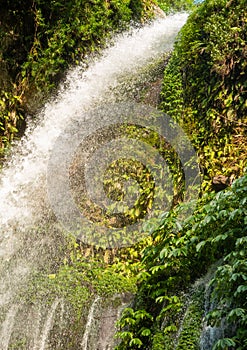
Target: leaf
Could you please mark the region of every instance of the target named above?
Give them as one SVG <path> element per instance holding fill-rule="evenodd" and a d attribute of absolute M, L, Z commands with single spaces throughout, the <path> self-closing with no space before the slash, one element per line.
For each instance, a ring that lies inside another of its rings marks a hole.
<path fill-rule="evenodd" d="M 132 332 L 125 331 L 123 332 L 119 332 L 117 333 L 117 337 L 121 338 L 122 339 L 128 339 L 133 337 L 133 336 Z"/>
<path fill-rule="evenodd" d="M 160 258 L 162 259 L 167 257 L 169 253 L 169 249 L 166 247 L 165 247 L 161 250 L 160 254 Z"/>
<path fill-rule="evenodd" d="M 235 347 L 236 345 L 235 341 L 233 339 L 229 338 L 224 338 L 219 340 L 218 340 L 216 344 L 214 346 L 212 350 L 225 350 L 227 346 L 228 347 Z"/>
<path fill-rule="evenodd" d="M 204 246 L 207 242 L 208 241 L 202 241 L 196 245 L 196 251 L 199 252 Z"/>
<path fill-rule="evenodd" d="M 176 325 L 172 324 L 173 325 L 170 325 L 166 327 L 165 328 L 163 332 L 166 334 L 166 333 L 175 332 L 178 330 Z"/>
<path fill-rule="evenodd" d="M 153 320 L 151 319 L 153 319 L 152 315 L 151 315 L 145 310 L 138 310 L 135 312 L 135 316 L 136 320 L 140 320 L 141 318 L 141 320 L 145 319 L 145 318 Z"/>
<path fill-rule="evenodd" d="M 167 267 L 164 265 L 156 265 L 158 266 L 154 266 L 150 268 L 151 273 L 154 274 L 159 271 L 162 270 L 163 270 Z"/>
<path fill-rule="evenodd" d="M 246 313 L 244 309 L 242 308 L 236 308 L 232 310 L 231 310 L 227 317 L 228 319 L 235 318 L 239 318 L 245 316 L 245 312 Z"/>
<path fill-rule="evenodd" d="M 163 303 L 166 299 L 167 301 L 167 296 L 160 296 L 155 299 L 155 303 Z"/>
<path fill-rule="evenodd" d="M 142 330 L 141 335 L 144 336 L 150 336 L 151 334 L 151 330 L 147 328 L 146 328 Z"/>
<path fill-rule="evenodd" d="M 222 240 L 225 240 L 228 236 L 228 234 L 221 234 L 219 235 L 218 235 L 214 238 L 213 238 L 211 242 L 214 243 L 216 243 Z"/>
<path fill-rule="evenodd" d="M 124 323 L 130 325 L 134 325 L 136 321 L 133 319 L 129 317 L 125 318 L 124 319 Z"/>
<path fill-rule="evenodd" d="M 176 220 L 176 225 L 179 231 L 183 230 L 182 229 L 182 228 L 181 224 L 177 221 Z"/>
<path fill-rule="evenodd" d="M 134 338 L 130 341 L 129 346 L 135 345 L 139 348 L 143 345 L 142 341 L 138 338 Z"/>
<path fill-rule="evenodd" d="M 239 296 L 237 295 L 239 294 L 247 292 L 247 286 L 241 285 L 237 288 L 237 289 L 235 293 L 234 294 L 235 297 Z"/>

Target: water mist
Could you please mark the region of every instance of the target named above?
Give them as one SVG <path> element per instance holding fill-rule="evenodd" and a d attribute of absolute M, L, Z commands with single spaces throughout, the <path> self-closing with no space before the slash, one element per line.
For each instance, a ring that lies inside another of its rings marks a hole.
<path fill-rule="evenodd" d="M 35 125 L 31 121 L 22 140 L 13 147 L 11 158 L 7 161 L 0 175 L 0 224 L 1 228 L 0 245 L 0 336 L 0 350 L 13 349 L 14 343 L 20 349 L 36 350 L 55 349 L 63 349 L 63 336 L 70 325 L 68 313 L 69 308 L 64 300 L 56 297 L 49 303 L 45 305 L 44 301 L 38 305 L 27 307 L 27 301 L 23 296 L 28 295 L 27 287 L 30 280 L 35 273 L 41 271 L 49 271 L 56 268 L 60 263 L 62 254 L 60 246 L 66 248 L 66 231 L 58 218 L 50 201 L 50 194 L 47 190 L 47 167 L 57 139 L 71 122 L 78 122 L 82 118 L 90 118 L 90 109 L 112 103 L 128 101 L 129 97 L 128 92 L 122 93 L 126 88 L 126 76 L 128 80 L 144 67 L 156 60 L 162 59 L 164 53 L 171 50 L 176 36 L 178 32 L 187 19 L 187 14 L 181 13 L 157 20 L 139 29 L 134 29 L 116 38 L 113 45 L 106 49 L 98 60 L 91 62 L 86 70 L 83 65 L 75 67 L 68 72 L 66 80 L 60 87 L 56 96 L 47 102 L 36 119 Z M 88 335 L 99 299 L 96 298 L 92 303 L 87 322 L 82 329 L 77 348 L 95 349 L 99 340 L 95 339 L 95 347 L 89 346 Z M 49 339 L 52 332 L 59 340 L 54 347 Z M 50 174 L 56 179 L 57 173 Z M 107 349 L 111 349 L 110 343 Z"/>

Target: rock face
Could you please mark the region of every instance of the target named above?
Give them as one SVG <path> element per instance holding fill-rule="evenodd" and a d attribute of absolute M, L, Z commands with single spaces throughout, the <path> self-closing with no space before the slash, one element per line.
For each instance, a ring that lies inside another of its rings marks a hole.
<path fill-rule="evenodd" d="M 85 331 L 83 339 L 83 350 L 113 350 L 117 343 L 117 341 L 114 337 L 116 330 L 116 321 L 120 318 L 122 310 L 130 304 L 133 298 L 133 295 L 129 293 L 123 294 L 118 294 L 110 298 L 105 300 L 98 298 L 96 304 L 93 303 L 88 315 L 88 322 L 85 328 Z"/>
<path fill-rule="evenodd" d="M 62 299 L 56 298 L 50 303 L 42 302 L 42 306 L 39 302 L 30 306 L 30 304 L 24 305 L 13 304 L 9 309 L 5 320 L 2 329 L 0 327 L 0 349 L 37 350 L 59 350 L 63 349 L 80 350 L 113 350 L 118 341 L 114 338 L 116 331 L 116 322 L 120 318 L 122 310 L 131 303 L 133 296 L 131 293 L 122 293 L 110 297 L 104 298 L 96 296 L 80 321 L 76 322 L 74 311 L 66 301 Z"/>
<path fill-rule="evenodd" d="M 114 339 L 114 335 L 116 331 L 116 321 L 120 318 L 121 312 L 128 302 L 124 300 L 126 296 L 117 296 L 111 301 L 113 302 L 102 309 L 102 314 L 99 320 L 99 324 L 98 341 L 97 348 L 94 350 L 111 350 L 113 349 L 115 344 L 116 344 L 116 340 Z M 118 304 L 114 305 L 114 302 L 117 303 Z"/>
<path fill-rule="evenodd" d="M 155 17 L 159 18 L 163 18 L 167 16 L 166 15 L 165 12 L 158 7 L 159 6 L 155 6 L 154 5 L 153 10 Z"/>
<path fill-rule="evenodd" d="M 218 192 L 225 189 L 226 188 L 231 185 L 232 181 L 231 177 L 229 177 L 222 175 L 218 175 L 214 177 L 213 176 L 212 183 L 212 188 L 217 192 Z"/>

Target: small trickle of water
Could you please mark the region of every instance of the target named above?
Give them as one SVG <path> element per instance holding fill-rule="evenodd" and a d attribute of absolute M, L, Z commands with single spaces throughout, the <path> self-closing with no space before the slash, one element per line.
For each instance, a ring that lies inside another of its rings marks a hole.
<path fill-rule="evenodd" d="M 93 302 L 89 311 L 89 312 L 86 325 L 85 330 L 82 341 L 81 345 L 81 349 L 84 350 L 88 350 L 89 340 L 90 333 L 92 329 L 92 326 L 94 318 L 95 309 L 97 305 L 100 300 L 100 298 L 98 295 Z"/>
<path fill-rule="evenodd" d="M 56 299 L 52 304 L 47 315 L 47 317 L 43 326 L 42 332 L 40 338 L 39 345 L 34 347 L 36 348 L 33 350 L 45 350 L 47 342 L 48 342 L 49 338 L 49 334 L 53 326 L 53 323 L 55 316 L 56 311 L 58 307 L 62 302 L 60 299 Z M 62 309 L 63 311 L 63 306 Z"/>
<path fill-rule="evenodd" d="M 204 319 L 203 326 L 200 339 L 200 350 L 212 350 L 215 344 L 220 338 L 224 337 L 225 325 L 223 319 L 218 327 L 209 325 L 206 319 L 206 315 L 210 312 L 217 308 L 217 300 L 212 297 L 213 287 L 209 284 L 214 275 L 217 264 L 207 273 L 204 279 L 205 290 L 204 295 Z"/>
<path fill-rule="evenodd" d="M 13 305 L 8 312 L 2 325 L 2 329 L 0 335 L 0 349 L 3 350 L 8 350 L 9 348 L 9 344 L 11 336 L 15 321 L 15 317 L 18 311 L 18 307 L 17 305 Z"/>
<path fill-rule="evenodd" d="M 221 328 L 204 325 L 204 326 L 200 340 L 200 350 L 212 350 L 215 343 L 215 342 L 223 336 L 223 332 Z"/>

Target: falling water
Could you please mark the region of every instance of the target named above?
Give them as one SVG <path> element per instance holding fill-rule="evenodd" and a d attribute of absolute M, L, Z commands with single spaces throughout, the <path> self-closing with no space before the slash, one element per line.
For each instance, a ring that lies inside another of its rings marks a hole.
<path fill-rule="evenodd" d="M 24 290 L 32 273 L 44 267 L 49 268 L 57 258 L 57 247 L 63 240 L 61 228 L 55 219 L 47 198 L 46 179 L 47 164 L 50 152 L 56 139 L 71 119 L 97 104 L 116 100 L 116 94 L 111 93 L 117 89 L 123 76 L 130 76 L 140 68 L 157 59 L 172 48 L 176 35 L 187 19 L 187 14 L 182 13 L 173 15 L 156 21 L 140 29 L 134 29 L 129 33 L 119 36 L 113 45 L 104 51 L 100 59 L 90 64 L 88 69 L 81 65 L 68 72 L 66 80 L 60 88 L 55 98 L 46 103 L 41 113 L 37 116 L 35 125 L 31 122 L 27 129 L 25 137 L 13 148 L 12 157 L 6 164 L 0 175 L 0 224 L 1 228 L 0 247 L 0 283 L 1 287 L 0 296 L 0 319 L 1 349 L 8 349 L 9 343 L 14 326 L 16 314 L 18 314 L 18 296 Z M 41 342 L 38 349 L 45 349 L 49 332 L 59 301 L 55 300 L 49 311 L 44 325 Z M 87 342 L 86 334 L 82 342 Z"/>
<path fill-rule="evenodd" d="M 213 296 L 213 288 L 210 284 L 210 279 L 212 279 L 215 271 L 215 267 L 218 264 L 215 264 L 205 277 L 204 279 L 205 285 L 204 300 L 205 298 L 204 309 L 204 318 L 202 326 L 202 330 L 200 340 L 200 350 L 211 350 L 217 341 L 222 338 L 226 335 L 226 326 L 224 317 L 219 322 L 218 326 L 213 326 L 209 324 L 206 319 L 207 314 L 211 312 L 216 309 L 217 309 L 218 305 L 217 300 Z"/>
<path fill-rule="evenodd" d="M 49 336 L 49 332 L 50 332 L 52 328 L 56 310 L 59 304 L 63 302 L 59 299 L 56 299 L 52 304 L 47 315 L 47 318 L 44 324 L 42 332 L 40 339 L 40 346 L 37 347 L 37 349 L 41 350 L 45 350 L 47 340 Z M 63 313 L 63 304 L 61 304 L 62 306 L 62 315 Z M 34 349 L 35 350 L 36 348 Z"/>
<path fill-rule="evenodd" d="M 100 299 L 101 298 L 97 296 L 93 302 L 89 311 L 89 312 L 86 325 L 85 330 L 82 341 L 81 345 L 81 349 L 83 350 L 87 350 L 88 348 L 89 335 L 91 330 L 92 325 L 94 317 L 95 309 Z"/>
<path fill-rule="evenodd" d="M 15 319 L 16 313 L 17 315 L 18 307 L 15 305 L 13 305 L 9 310 L 2 325 L 2 329 L 0 335 L 0 348 L 3 350 L 8 350 L 8 347 L 11 335 L 11 332 L 14 326 Z"/>

